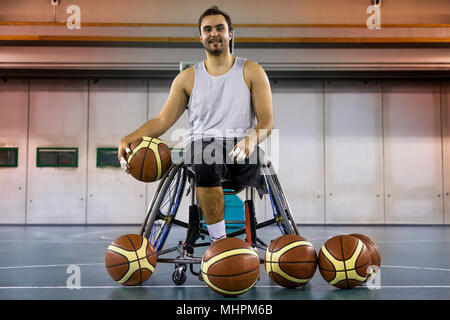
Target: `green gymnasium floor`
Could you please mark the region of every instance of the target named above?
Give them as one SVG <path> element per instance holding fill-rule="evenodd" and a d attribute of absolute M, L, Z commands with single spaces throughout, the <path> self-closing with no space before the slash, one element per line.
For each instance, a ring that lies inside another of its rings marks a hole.
<path fill-rule="evenodd" d="M 301 235 L 307 238 L 314 246 L 318 253 L 322 244 L 329 238 L 336 235 L 350 233 L 362 233 L 373 239 L 378 245 L 382 254 L 382 265 L 380 275 L 380 287 L 371 290 L 365 286 L 357 287 L 350 290 L 337 289 L 327 284 L 322 278 L 318 270 L 307 286 L 295 289 L 286 289 L 278 286 L 269 279 L 262 264 L 260 271 L 260 279 L 254 288 L 246 293 L 234 298 L 224 298 L 208 288 L 206 284 L 189 272 L 185 283 L 180 286 L 174 284 L 172 280 L 173 264 L 159 263 L 153 276 L 141 285 L 136 287 L 125 287 L 114 282 L 107 273 L 104 264 L 105 251 L 110 242 L 119 236 L 130 233 L 139 233 L 140 226 L 0 226 L 0 300 L 223 300 L 230 299 L 234 301 L 249 300 L 444 300 L 450 300 L 450 226 L 299 226 Z M 80 289 L 67 289 L 67 282 L 72 273 L 67 273 L 69 265 L 77 265 L 80 269 Z M 165 248 L 174 246 L 185 237 L 185 229 L 173 226 Z M 267 239 L 274 239 L 281 234 L 274 225 L 257 231 Z M 194 255 L 201 256 L 205 248 L 197 248 Z M 264 253 L 261 249 L 258 254 L 263 257 Z M 194 269 L 198 271 L 199 265 L 195 265 Z"/>

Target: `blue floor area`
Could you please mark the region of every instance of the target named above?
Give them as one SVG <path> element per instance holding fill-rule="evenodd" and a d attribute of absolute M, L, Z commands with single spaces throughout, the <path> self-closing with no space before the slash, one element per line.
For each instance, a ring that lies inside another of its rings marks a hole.
<path fill-rule="evenodd" d="M 267 275 L 262 264 L 260 270 L 260 278 L 255 287 L 246 293 L 234 298 L 225 298 L 213 291 L 195 276 L 189 273 L 186 281 L 181 287 L 172 282 L 173 264 L 158 263 L 152 277 L 141 285 L 134 287 L 125 287 L 113 281 L 109 276 L 104 265 L 105 250 L 113 239 L 128 233 L 139 233 L 141 227 L 127 226 L 0 226 L 0 300 L 193 300 L 337 300 L 450 300 L 450 226 L 299 226 L 301 235 L 308 239 L 314 246 L 317 252 L 326 240 L 334 235 L 353 233 L 363 233 L 376 242 L 381 251 L 382 259 L 379 282 L 373 290 L 364 285 L 348 290 L 338 289 L 325 282 L 317 269 L 313 278 L 306 286 L 295 289 L 285 289 L 275 284 Z M 165 249 L 175 245 L 186 236 L 185 228 L 173 227 L 170 233 Z M 276 227 L 271 226 L 257 231 L 258 235 L 269 242 L 281 234 Z M 73 283 L 71 264 L 80 271 L 80 289 L 68 289 Z M 195 255 L 201 257 L 206 248 L 196 248 Z M 264 257 L 264 251 L 259 250 L 260 257 Z M 194 269 L 198 271 L 200 265 L 195 265 Z M 175 257 L 173 252 L 167 257 Z"/>

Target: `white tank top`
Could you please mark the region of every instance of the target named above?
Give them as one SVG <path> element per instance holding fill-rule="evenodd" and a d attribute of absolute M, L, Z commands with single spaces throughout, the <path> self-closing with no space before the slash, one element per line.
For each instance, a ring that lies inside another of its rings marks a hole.
<path fill-rule="evenodd" d="M 237 138 L 242 138 L 246 136 L 256 124 L 256 118 L 252 106 L 251 94 L 244 80 L 243 73 L 246 58 L 236 57 L 235 61 L 231 69 L 225 74 L 218 76 L 213 76 L 208 73 L 203 62 L 198 63 L 194 66 L 195 74 L 194 86 L 189 99 L 188 111 L 189 121 L 189 130 L 186 136 L 185 142 L 186 146 L 199 139 L 208 138 L 230 139 Z"/>

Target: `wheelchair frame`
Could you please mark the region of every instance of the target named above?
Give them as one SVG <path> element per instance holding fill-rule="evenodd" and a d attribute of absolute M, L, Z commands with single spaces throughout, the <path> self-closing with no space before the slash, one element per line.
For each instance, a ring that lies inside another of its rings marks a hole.
<path fill-rule="evenodd" d="M 175 270 L 172 276 L 172 280 L 179 285 L 183 284 L 186 279 L 186 272 L 188 264 L 192 274 L 200 277 L 200 273 L 193 270 L 193 265 L 201 263 L 202 258 L 186 255 L 185 244 L 188 243 L 193 247 L 209 246 L 212 242 L 195 243 L 201 237 L 203 241 L 208 233 L 207 229 L 201 227 L 201 209 L 196 201 L 194 176 L 185 163 L 173 163 L 168 171 L 164 174 L 148 207 L 145 219 L 140 231 L 140 235 L 148 239 L 156 250 L 158 263 L 175 263 Z M 238 194 L 245 189 L 246 193 L 245 208 L 245 221 L 226 221 L 226 224 L 245 223 L 245 227 L 226 234 L 228 238 L 246 234 L 246 241 L 255 247 L 265 251 L 268 245 L 256 235 L 256 230 L 273 224 L 277 224 L 282 234 L 300 234 L 293 219 L 290 207 L 277 176 L 270 162 L 266 162 L 262 167 L 266 190 L 269 197 L 274 217 L 261 223 L 257 223 L 253 203 L 255 187 L 239 187 L 238 189 L 224 190 L 224 194 Z M 172 225 L 184 227 L 188 230 L 185 242 L 180 241 L 176 247 L 163 249 Z M 190 185 L 187 190 L 186 197 L 190 194 L 189 223 L 175 219 L 188 181 Z M 178 251 L 178 256 L 174 258 L 163 258 L 162 256 L 173 251 Z M 265 262 L 260 257 L 260 263 Z M 223 189 L 227 189 L 224 182 Z"/>

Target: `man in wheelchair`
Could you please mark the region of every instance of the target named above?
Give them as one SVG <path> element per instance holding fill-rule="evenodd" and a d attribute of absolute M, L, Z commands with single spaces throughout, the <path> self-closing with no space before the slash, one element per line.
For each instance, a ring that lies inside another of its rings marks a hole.
<path fill-rule="evenodd" d="M 230 180 L 239 185 L 260 187 L 263 177 L 260 173 L 262 151 L 258 146 L 270 133 L 273 127 L 273 115 L 272 98 L 269 80 L 263 68 L 253 61 L 232 55 L 229 49 L 233 35 L 230 17 L 215 6 L 208 9 L 200 17 L 198 23 L 200 38 L 206 52 L 206 60 L 180 72 L 173 81 L 167 101 L 158 115 L 130 134 L 121 139 L 118 151 L 119 160 L 124 157 L 131 142 L 143 136 L 158 137 L 167 131 L 180 117 L 187 108 L 189 119 L 189 128 L 185 141 L 187 154 L 184 161 L 189 162 L 195 174 L 196 194 L 212 241 L 226 237 L 224 215 L 224 195 L 222 183 Z"/>

